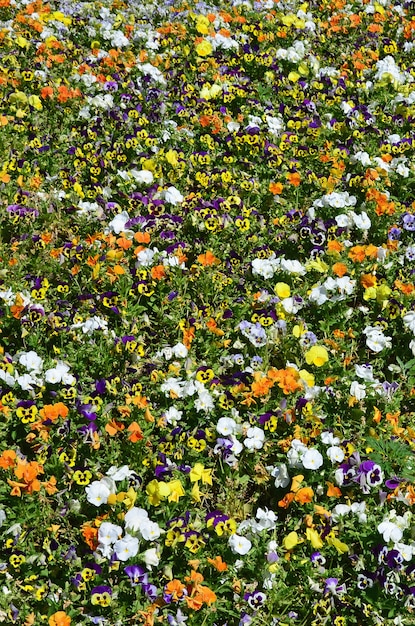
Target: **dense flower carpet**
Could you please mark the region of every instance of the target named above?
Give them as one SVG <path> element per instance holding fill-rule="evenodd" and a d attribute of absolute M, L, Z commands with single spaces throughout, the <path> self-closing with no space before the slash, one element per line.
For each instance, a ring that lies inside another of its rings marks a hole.
<path fill-rule="evenodd" d="M 165 2 L 0 0 L 0 261 L 0 622 L 28 626 L 155 626 L 326 626 L 415 624 L 415 88 L 415 5 L 395 0 L 296 0 Z"/>

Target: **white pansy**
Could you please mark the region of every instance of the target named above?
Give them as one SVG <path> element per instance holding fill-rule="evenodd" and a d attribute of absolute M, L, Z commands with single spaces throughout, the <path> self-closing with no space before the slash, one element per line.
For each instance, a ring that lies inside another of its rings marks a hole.
<path fill-rule="evenodd" d="M 188 350 L 183 343 L 180 342 L 173 346 L 172 350 L 175 357 L 179 358 L 183 358 L 187 357 L 188 353 Z"/>
<path fill-rule="evenodd" d="M 42 368 L 43 364 L 43 359 L 34 351 L 28 351 L 30 352 L 25 352 L 20 355 L 18 363 L 24 366 L 24 367 L 32 372 L 39 373 Z"/>
<path fill-rule="evenodd" d="M 108 224 L 108 228 L 116 234 L 119 234 L 126 231 L 126 226 L 125 228 L 126 223 L 130 220 L 129 214 L 125 211 L 116 215 Z M 130 230 L 129 233 L 133 233 Z"/>
<path fill-rule="evenodd" d="M 415 332 L 415 311 L 410 311 L 412 312 L 406 313 L 403 317 L 403 321 L 405 326 L 410 329 L 414 334 Z"/>
<path fill-rule="evenodd" d="M 324 444 L 334 446 L 340 443 L 340 439 L 333 434 L 333 433 L 329 431 L 325 431 L 321 433 L 321 440 Z"/>
<path fill-rule="evenodd" d="M 163 413 L 164 418 L 168 424 L 176 425 L 178 421 L 180 421 L 181 420 L 183 415 L 183 411 L 178 410 L 177 408 L 173 406 Z"/>
<path fill-rule="evenodd" d="M 365 211 L 364 211 L 359 215 L 354 212 L 351 212 L 351 214 L 354 224 L 358 229 L 363 230 L 369 230 L 371 226 L 371 221 L 369 217 Z"/>
<path fill-rule="evenodd" d="M 263 447 L 265 439 L 265 434 L 263 430 L 257 427 L 249 427 L 246 434 L 247 436 L 243 442 L 245 446 L 249 451 L 253 451 L 261 449 Z"/>
<path fill-rule="evenodd" d="M 107 470 L 106 475 L 116 482 L 121 481 L 134 475 L 133 471 L 129 469 L 128 465 L 124 465 L 120 467 L 112 466 Z"/>
<path fill-rule="evenodd" d="M 231 440 L 232 444 L 231 450 L 233 454 L 237 456 L 238 455 L 242 452 L 243 448 L 243 446 L 241 442 L 235 437 L 236 436 L 232 434 L 227 437 Z"/>
<path fill-rule="evenodd" d="M 245 555 L 251 550 L 252 544 L 250 540 L 246 538 L 235 533 L 229 537 L 228 544 L 234 554 Z"/>
<path fill-rule="evenodd" d="M 98 530 L 98 541 L 102 544 L 106 545 L 110 545 L 116 542 L 122 534 L 123 531 L 121 527 L 112 523 L 108 522 L 102 522 Z"/>
<path fill-rule="evenodd" d="M 142 554 L 146 567 L 150 569 L 154 566 L 155 567 L 157 567 L 160 561 L 160 557 L 158 552 L 156 548 L 152 548 L 148 549 Z"/>
<path fill-rule="evenodd" d="M 372 365 L 366 364 L 360 365 L 356 364 L 355 367 L 355 374 L 360 378 L 368 382 L 374 382 L 373 369 Z"/>
<path fill-rule="evenodd" d="M 154 256 L 160 251 L 156 248 L 146 248 L 142 250 L 137 254 L 137 260 L 136 267 L 148 267 L 153 264 Z"/>
<path fill-rule="evenodd" d="M 348 228 L 352 227 L 353 223 L 353 221 L 352 217 L 348 214 L 343 213 L 338 215 L 335 218 L 336 223 L 339 228 Z"/>
<path fill-rule="evenodd" d="M 10 287 L 7 291 L 0 291 L 0 298 L 4 300 L 5 303 L 9 306 L 13 305 L 15 300 L 15 294 Z"/>
<path fill-rule="evenodd" d="M 302 466 L 302 459 L 305 453 L 308 449 L 306 445 L 298 439 L 294 439 L 291 443 L 291 447 L 287 454 L 287 459 L 290 467 L 298 467 L 298 468 Z"/>
<path fill-rule="evenodd" d="M 350 158 L 352 162 L 356 161 L 360 162 L 363 166 L 369 166 L 371 165 L 371 161 L 370 157 L 368 153 L 364 151 L 359 151 Z"/>
<path fill-rule="evenodd" d="M 111 492 L 107 485 L 106 485 L 100 481 L 94 481 L 86 487 L 86 494 L 88 502 L 98 507 L 102 505 L 102 504 L 106 504 L 111 493 Z"/>
<path fill-rule="evenodd" d="M 281 269 L 291 274 L 296 275 L 300 275 L 302 276 L 306 274 L 306 270 L 305 266 L 300 263 L 299 261 L 295 260 L 285 259 L 281 259 L 280 263 Z"/>
<path fill-rule="evenodd" d="M 381 330 L 377 327 L 368 326 L 362 331 L 366 336 L 366 344 L 372 351 L 377 353 L 381 351 L 385 348 L 389 348 L 392 347 L 391 338 L 390 336 L 385 336 Z"/>
<path fill-rule="evenodd" d="M 337 522 L 340 518 L 345 516 L 351 511 L 351 507 L 349 505 L 345 504 L 337 504 L 333 509 L 331 512 L 331 517 L 334 522 Z"/>
<path fill-rule="evenodd" d="M 403 532 L 401 528 L 400 528 L 394 523 L 390 521 L 385 521 L 379 524 L 377 528 L 379 533 L 382 534 L 384 540 L 387 544 L 390 541 L 396 542 L 400 542 L 403 536 Z"/>
<path fill-rule="evenodd" d="M 365 398 L 366 396 L 366 386 L 356 381 L 352 381 L 349 392 L 351 396 L 355 397 L 359 401 Z"/>
<path fill-rule="evenodd" d="M 276 488 L 284 488 L 288 486 L 290 482 L 290 478 L 288 472 L 287 466 L 283 463 L 279 463 L 275 467 L 271 469 L 271 476 L 275 479 L 274 484 Z"/>
<path fill-rule="evenodd" d="M 318 469 L 323 465 L 323 457 L 319 451 L 315 448 L 309 448 L 304 454 L 301 460 L 304 468 L 313 470 Z"/>
<path fill-rule="evenodd" d="M 271 510 L 258 508 L 256 513 L 256 517 L 258 521 L 258 525 L 259 531 L 266 530 L 271 530 L 275 528 L 278 519 L 276 513 Z"/>
<path fill-rule="evenodd" d="M 410 545 L 398 542 L 394 544 L 394 549 L 398 550 L 406 562 L 409 562 L 414 558 L 415 554 L 415 542 Z"/>
<path fill-rule="evenodd" d="M 30 374 L 25 374 L 23 375 L 17 376 L 16 380 L 22 390 L 33 390 L 33 385 L 40 386 L 42 385 L 42 381 L 34 376 Z"/>
<path fill-rule="evenodd" d="M 319 306 L 325 303 L 329 299 L 327 290 L 324 285 L 319 285 L 312 288 L 309 297 L 309 301 Z"/>
<path fill-rule="evenodd" d="M 399 164 L 396 168 L 396 173 L 405 178 L 407 178 L 409 175 L 410 171 L 408 167 L 403 163 L 399 163 Z"/>
<path fill-rule="evenodd" d="M 171 186 L 166 190 L 165 195 L 165 201 L 169 203 L 174 205 L 174 206 L 182 202 L 183 202 L 184 198 L 183 196 L 178 189 L 173 186 Z"/>
<path fill-rule="evenodd" d="M 296 313 L 303 308 L 304 304 L 303 302 L 297 300 L 293 297 L 288 297 L 283 299 L 281 303 L 283 308 L 287 313 L 294 314 Z"/>
<path fill-rule="evenodd" d="M 388 515 L 377 528 L 379 533 L 382 534 L 385 542 L 393 541 L 395 543 L 400 542 L 403 536 L 403 531 L 410 527 L 412 517 L 412 513 L 410 511 L 406 511 L 403 516 L 397 515 L 395 509 L 391 509 L 388 514 Z"/>
<path fill-rule="evenodd" d="M 167 84 L 165 79 L 161 71 L 156 67 L 150 63 L 143 63 L 145 64 L 138 63 L 137 66 L 145 75 L 150 76 L 154 81 L 159 83 L 163 85 Z"/>
<path fill-rule="evenodd" d="M 114 552 L 116 553 L 118 560 L 122 561 L 126 561 L 130 559 L 135 557 L 138 553 L 139 545 L 139 541 L 136 537 L 126 534 L 125 537 L 115 542 L 114 546 Z"/>
<path fill-rule="evenodd" d="M 332 446 L 328 448 L 326 452 L 328 457 L 332 463 L 341 463 L 344 459 L 345 455 L 343 450 L 338 446 Z"/>
<path fill-rule="evenodd" d="M 151 541 L 157 540 L 160 537 L 162 530 L 157 523 L 149 520 L 147 520 L 139 529 L 141 534 L 144 540 Z"/>
<path fill-rule="evenodd" d="M 146 524 L 149 520 L 147 511 L 141 508 L 136 507 L 132 507 L 126 514 L 124 518 L 125 526 L 126 530 L 130 530 L 135 532 L 140 530 L 141 526 Z"/>
<path fill-rule="evenodd" d="M 252 261 L 252 271 L 254 275 L 261 275 L 264 279 L 268 279 L 273 277 L 278 268 L 278 264 L 277 260 L 275 256 L 267 259 L 263 259 L 257 258 Z"/>
<path fill-rule="evenodd" d="M 61 361 L 58 361 L 56 367 L 48 369 L 45 373 L 45 381 L 54 384 L 62 382 L 66 384 L 72 384 L 76 381 L 73 376 L 69 374 L 70 367 Z M 65 382 L 70 378 L 71 382 Z"/>
<path fill-rule="evenodd" d="M 148 170 L 141 170 L 131 169 L 130 173 L 134 180 L 139 184 L 150 184 L 154 181 L 154 176 L 152 172 Z"/>
<path fill-rule="evenodd" d="M 232 121 L 227 123 L 227 127 L 230 133 L 231 132 L 238 132 L 240 128 L 240 124 L 237 122 Z"/>
<path fill-rule="evenodd" d="M 201 412 L 199 411 L 210 412 L 214 407 L 214 403 L 212 397 L 207 390 L 202 391 L 204 392 L 199 392 L 198 398 L 195 400 L 194 405 L 196 411 Z"/>
<path fill-rule="evenodd" d="M 366 503 L 364 502 L 354 502 L 351 506 L 351 511 L 356 515 L 359 522 L 362 523 L 366 523 L 367 519 L 366 508 Z"/>
<path fill-rule="evenodd" d="M 85 335 L 91 335 L 94 331 L 98 330 L 102 330 L 104 334 L 108 334 L 108 321 L 98 316 L 94 316 L 89 318 L 83 322 L 79 322 L 72 325 L 70 329 L 76 329 L 80 328 Z"/>
<path fill-rule="evenodd" d="M 224 436 L 232 435 L 236 433 L 237 427 L 236 421 L 233 418 L 223 417 L 217 421 L 216 429 L 218 433 Z"/>
<path fill-rule="evenodd" d="M 14 386 L 16 379 L 13 375 L 8 372 L 4 370 L 0 369 L 0 381 L 2 381 L 8 385 L 10 386 Z"/>

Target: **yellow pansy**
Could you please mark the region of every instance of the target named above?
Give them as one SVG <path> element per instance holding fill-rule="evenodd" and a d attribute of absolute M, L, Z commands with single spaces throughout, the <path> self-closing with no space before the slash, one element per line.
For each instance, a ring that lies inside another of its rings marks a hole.
<path fill-rule="evenodd" d="M 323 545 L 320 534 L 314 529 L 310 528 L 306 528 L 306 535 L 307 539 L 311 542 L 313 548 L 315 549 L 319 549 L 324 546 Z"/>
<path fill-rule="evenodd" d="M 203 15 L 199 15 L 197 19 L 196 28 L 196 30 L 200 33 L 204 35 L 208 34 L 209 30 L 209 21 L 207 17 Z"/>
<path fill-rule="evenodd" d="M 299 73 L 295 71 L 291 71 L 288 75 L 288 79 L 289 81 L 294 83 L 298 81 L 300 78 L 301 77 Z"/>
<path fill-rule="evenodd" d="M 287 283 L 279 282 L 275 285 L 274 290 L 275 292 L 278 297 L 283 299 L 286 298 L 290 297 L 291 292 L 290 291 L 290 287 Z"/>
<path fill-rule="evenodd" d="M 196 46 L 196 51 L 199 56 L 203 57 L 208 56 L 212 53 L 213 49 L 211 43 L 206 40 L 204 40 Z"/>
<path fill-rule="evenodd" d="M 320 273 L 324 273 L 328 271 L 329 267 L 323 260 L 319 259 L 314 259 L 316 260 L 310 260 L 306 263 L 306 267 L 307 271 L 314 270 L 318 271 Z"/>
<path fill-rule="evenodd" d="M 203 484 L 208 484 L 212 485 L 212 469 L 205 469 L 204 465 L 200 463 L 196 463 L 192 469 L 189 474 L 191 482 L 195 482 L 201 479 Z"/>
<path fill-rule="evenodd" d="M 337 538 L 335 536 L 333 531 L 332 531 L 327 535 L 326 539 L 328 544 L 336 548 L 337 552 L 341 554 L 348 552 L 348 546 Z"/>
<path fill-rule="evenodd" d="M 191 491 L 192 501 L 195 502 L 200 502 L 201 500 L 201 493 L 199 487 L 199 483 L 197 482 L 195 482 L 193 486 Z"/>
<path fill-rule="evenodd" d="M 313 387 L 315 383 L 315 379 L 314 375 L 310 373 L 306 370 L 303 369 L 299 371 L 299 373 L 301 380 L 305 382 L 309 387 Z"/>
<path fill-rule="evenodd" d="M 182 484 L 178 478 L 174 480 L 169 482 L 170 483 L 165 483 L 166 487 L 169 489 L 169 493 L 168 498 L 169 502 L 178 502 L 180 497 L 185 494 Z"/>
<path fill-rule="evenodd" d="M 292 550 L 300 541 L 299 537 L 297 532 L 293 531 L 286 536 L 283 541 L 283 545 L 286 550 Z"/>
<path fill-rule="evenodd" d="M 322 366 L 329 360 L 329 356 L 327 350 L 323 346 L 319 346 L 315 345 L 310 348 L 305 354 L 306 361 L 308 365 L 314 364 L 317 368 Z"/>
<path fill-rule="evenodd" d="M 28 101 L 29 105 L 33 107 L 35 110 L 39 111 L 43 109 L 43 106 L 39 97 L 40 96 L 34 95 L 30 95 L 28 99 Z"/>

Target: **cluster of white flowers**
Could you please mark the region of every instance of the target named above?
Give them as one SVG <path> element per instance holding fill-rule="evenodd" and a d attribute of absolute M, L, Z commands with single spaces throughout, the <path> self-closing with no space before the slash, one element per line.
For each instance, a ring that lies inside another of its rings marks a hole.
<path fill-rule="evenodd" d="M 397 515 L 395 509 L 392 509 L 384 519 L 377 527 L 378 532 L 383 535 L 383 538 L 386 543 L 393 542 L 395 543 L 400 542 L 403 536 L 403 532 L 411 526 L 412 514 L 410 511 L 406 511 L 403 516 Z"/>
<path fill-rule="evenodd" d="M 210 42 L 214 50 L 218 48 L 226 50 L 234 49 L 232 50 L 239 51 L 239 44 L 236 40 L 231 37 L 226 37 L 218 32 L 213 36 L 209 36 L 205 39 Z"/>
<path fill-rule="evenodd" d="M 278 517 L 275 512 L 267 508 L 263 509 L 258 507 L 255 518 L 249 518 L 241 522 L 238 527 L 237 530 L 238 533 L 247 532 L 247 531 L 253 534 L 257 534 L 263 531 L 271 531 L 275 529 Z"/>
<path fill-rule="evenodd" d="M 112 109 L 114 106 L 114 100 L 112 95 L 108 93 L 104 94 L 99 94 L 93 97 L 87 96 L 86 99 L 88 105 L 95 108 L 106 110 Z"/>
<path fill-rule="evenodd" d="M 108 321 L 105 319 L 95 315 L 95 316 L 89 318 L 82 322 L 78 322 L 72 325 L 71 326 L 71 330 L 77 329 L 81 329 L 84 335 L 91 335 L 94 331 L 98 330 L 102 330 L 104 335 L 108 334 Z"/>
<path fill-rule="evenodd" d="M 306 274 L 306 267 L 298 261 L 282 258 L 283 257 L 277 258 L 276 257 L 274 252 L 270 257 L 266 259 L 257 258 L 252 261 L 252 269 L 253 273 L 261 276 L 267 279 L 272 278 L 277 271 L 278 270 L 284 271 L 292 275 L 298 275 L 302 276 Z"/>
<path fill-rule="evenodd" d="M 355 514 L 357 518 L 360 523 L 366 523 L 367 519 L 366 508 L 366 502 L 354 502 L 350 505 L 346 504 L 339 504 L 335 506 L 331 512 L 331 519 L 336 523 L 343 517 L 344 517 L 350 513 Z"/>
<path fill-rule="evenodd" d="M 306 47 L 304 41 L 297 40 L 293 45 L 287 48 L 278 48 L 276 52 L 276 58 L 285 60 L 289 61 L 293 63 L 297 63 L 301 61 L 304 57 L 306 53 Z"/>
<path fill-rule="evenodd" d="M 203 383 L 196 380 L 184 380 L 179 378 L 169 377 L 161 386 L 161 390 L 165 395 L 166 397 L 177 398 L 182 398 L 197 395 L 194 404 L 196 411 L 201 412 L 199 411 L 209 412 L 214 408 L 214 404 L 212 396 L 206 388 Z"/>
<path fill-rule="evenodd" d="M 404 84 L 406 80 L 408 75 L 402 72 L 401 71 L 394 58 L 390 55 L 389 55 L 376 62 L 376 72 L 374 76 L 375 81 L 389 80 L 395 84 Z"/>
<path fill-rule="evenodd" d="M 340 214 L 335 217 L 335 220 L 338 226 L 342 228 L 346 228 L 350 229 L 354 226 L 360 230 L 368 231 L 371 226 L 371 221 L 365 210 L 358 214 L 353 211 L 348 211 L 350 212 Z"/>
<path fill-rule="evenodd" d="M 163 413 L 163 417 L 165 420 L 167 424 L 174 425 L 174 427 L 177 423 L 177 422 L 181 420 L 183 415 L 183 411 L 178 410 L 176 407 L 172 406 L 167 410 Z"/>
<path fill-rule="evenodd" d="M 380 352 L 385 348 L 392 348 L 391 336 L 384 336 L 382 329 L 379 327 L 368 326 L 362 331 L 366 336 L 366 344 L 369 349 L 376 353 Z"/>
<path fill-rule="evenodd" d="M 26 369 L 26 373 L 20 374 L 11 361 L 6 369 L 0 369 L 0 380 L 10 386 L 17 384 L 25 391 L 34 391 L 34 386 L 39 387 L 46 382 L 52 384 L 62 383 L 68 385 L 73 385 L 76 381 L 75 377 L 70 373 L 70 367 L 62 361 L 57 361 L 56 366 L 48 369 L 42 375 L 43 363 L 43 359 L 33 350 L 28 352 L 22 352 L 14 358 L 15 363 L 17 361 L 18 365 Z"/>
<path fill-rule="evenodd" d="M 184 345 L 184 344 L 180 342 L 171 347 L 167 346 L 160 351 L 156 352 L 154 356 L 154 359 L 163 358 L 169 361 L 174 357 L 179 358 L 183 358 L 187 357 L 188 353 L 188 349 Z"/>
<path fill-rule="evenodd" d="M 242 433 L 242 425 L 238 424 L 233 417 L 221 417 L 216 424 L 216 430 L 220 435 L 228 440 L 230 444 L 228 451 L 229 454 L 226 456 L 225 461 L 229 466 L 233 466 L 237 462 L 237 458 L 243 449 L 242 443 L 237 439 L 236 435 Z M 219 452 L 220 446 L 214 448 L 215 452 Z"/>
<path fill-rule="evenodd" d="M 297 439 L 293 439 L 291 443 L 291 447 L 287 454 L 288 465 L 293 468 L 303 468 L 312 470 L 319 469 L 324 463 L 323 457 L 317 448 L 309 448 L 301 441 Z"/>
<path fill-rule="evenodd" d="M 76 381 L 75 377 L 70 373 L 70 368 L 67 364 L 62 361 L 57 361 L 56 366 L 45 371 L 44 376 L 45 381 L 53 384 L 62 383 L 66 385 L 74 385 Z"/>
<path fill-rule="evenodd" d="M 348 296 L 352 294 L 356 285 L 356 281 L 346 275 L 341 277 L 335 278 L 329 277 L 324 282 L 313 287 L 309 295 L 309 300 L 317 305 L 321 305 L 328 301 L 333 302 L 344 300 Z M 330 292 L 334 292 L 333 296 Z"/>
<path fill-rule="evenodd" d="M 254 275 L 259 275 L 265 279 L 268 279 L 273 277 L 279 266 L 278 260 L 274 253 L 270 257 L 265 259 L 257 258 L 252 261 L 252 271 Z"/>
<path fill-rule="evenodd" d="M 118 525 L 107 521 L 102 522 L 98 531 L 98 544 L 97 551 L 105 558 L 110 559 L 115 558 L 121 561 L 126 561 L 137 556 L 140 545 L 140 540 L 151 541 L 156 541 L 164 531 L 157 523 L 152 521 L 145 510 L 132 506 L 124 517 L 125 529 Z M 125 465 L 119 468 L 112 466 L 101 480 L 90 483 L 85 489 L 88 502 L 98 507 L 107 503 L 110 496 L 116 494 L 116 483 L 132 476 L 134 472 Z M 159 563 L 158 551 L 155 547 L 144 551 L 143 558 L 148 568 Z"/>
<path fill-rule="evenodd" d="M 94 202 L 83 201 L 81 200 L 78 204 L 78 209 L 77 214 L 78 216 L 95 218 L 99 218 L 103 217 L 103 209 L 98 203 Z"/>
<path fill-rule="evenodd" d="M 385 391 L 379 379 L 375 379 L 373 375 L 373 369 L 371 365 L 361 365 L 355 364 L 355 372 L 356 376 L 364 381 L 363 383 L 356 381 L 352 381 L 350 388 L 350 395 L 355 397 L 358 401 L 367 396 L 367 389 L 375 392 L 379 395 L 385 395 Z"/>
<path fill-rule="evenodd" d="M 357 198 L 347 192 L 333 192 L 329 193 L 318 199 L 313 202 L 313 206 L 317 208 L 321 208 L 328 207 L 337 208 L 341 209 L 345 207 L 351 207 L 355 206 L 357 202 Z"/>
<path fill-rule="evenodd" d="M 11 365 L 5 370 L 0 370 L 0 379 L 12 386 L 16 383 L 24 390 L 33 390 L 33 386 L 41 386 L 43 382 L 42 378 L 39 377 L 43 367 L 43 359 L 34 351 L 20 353 L 18 360 L 18 364 L 28 370 L 24 373 L 19 375 L 18 371 Z"/>
<path fill-rule="evenodd" d="M 249 427 L 246 432 L 246 437 L 243 442 L 245 447 L 251 452 L 255 452 L 257 450 L 262 449 L 265 442 L 265 432 L 260 428 L 255 426 L 253 427 Z"/>
<path fill-rule="evenodd" d="M 267 115 L 265 119 L 268 126 L 268 129 L 269 133 L 275 136 L 279 136 L 283 130 L 284 130 L 285 126 L 284 122 L 281 116 L 273 116 Z"/>
<path fill-rule="evenodd" d="M 324 444 L 329 446 L 326 451 L 328 457 L 332 464 L 336 463 L 340 463 L 344 460 L 345 454 L 341 447 L 338 444 L 340 443 L 340 439 L 334 435 L 329 431 L 324 431 L 321 435 L 321 440 Z"/>
<path fill-rule="evenodd" d="M 167 85 L 166 81 L 161 71 L 156 67 L 150 63 L 142 63 L 138 62 L 137 65 L 138 69 L 146 76 L 150 76 L 154 82 L 158 83 L 162 85 Z"/>
<path fill-rule="evenodd" d="M 154 177 L 153 173 L 149 170 L 141 169 L 143 170 L 138 170 L 134 168 L 129 172 L 129 173 L 138 184 L 146 184 L 148 185 L 152 183 L 154 179 Z"/>

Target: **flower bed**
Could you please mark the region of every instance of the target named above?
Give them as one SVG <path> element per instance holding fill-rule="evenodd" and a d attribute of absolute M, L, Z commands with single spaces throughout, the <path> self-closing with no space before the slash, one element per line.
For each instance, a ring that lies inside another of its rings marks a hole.
<path fill-rule="evenodd" d="M 85 2 L 0 0 L 1 169 L 0 308 L 0 522 L 2 533 L 0 621 L 11 624 L 62 626 L 101 625 L 239 626 L 415 624 L 415 540 L 412 508 L 415 502 L 415 240 L 415 73 L 413 4 L 382 1 L 260 2 Z"/>

